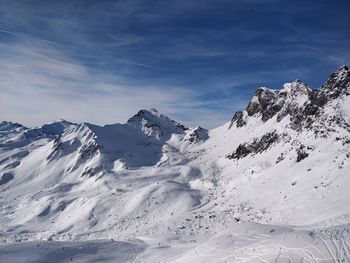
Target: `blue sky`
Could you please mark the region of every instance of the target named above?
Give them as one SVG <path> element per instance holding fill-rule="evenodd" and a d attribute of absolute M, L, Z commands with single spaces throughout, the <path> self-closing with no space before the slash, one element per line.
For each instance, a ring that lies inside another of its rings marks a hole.
<path fill-rule="evenodd" d="M 0 1 L 0 119 L 17 121 L 31 126 L 62 118 L 77 122 L 86 121 L 99 124 L 124 122 L 141 108 L 155 108 L 177 120 L 191 126 L 199 125 L 211 128 L 230 120 L 235 111 L 245 107 L 257 87 L 281 88 L 283 84 L 299 78 L 316 89 L 342 64 L 349 64 L 350 56 L 350 0 L 310 0 L 306 1 L 262 0 L 201 1 L 197 0 L 130 1 Z"/>

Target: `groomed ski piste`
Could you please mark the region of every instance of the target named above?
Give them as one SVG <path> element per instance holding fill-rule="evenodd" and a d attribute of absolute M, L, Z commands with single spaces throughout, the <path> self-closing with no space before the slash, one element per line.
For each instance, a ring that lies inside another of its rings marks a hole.
<path fill-rule="evenodd" d="M 299 80 L 286 84 L 280 89 L 259 88 L 246 109 L 235 114 L 232 120 L 215 129 L 188 128 L 153 109 L 140 111 L 125 123 L 100 126 L 87 123 L 77 124 L 62 120 L 34 128 L 28 128 L 16 123 L 4 121 L 0 124 L 0 262 L 214 262 L 350 262 L 350 69 L 342 65 L 319 89 L 312 89 Z"/>

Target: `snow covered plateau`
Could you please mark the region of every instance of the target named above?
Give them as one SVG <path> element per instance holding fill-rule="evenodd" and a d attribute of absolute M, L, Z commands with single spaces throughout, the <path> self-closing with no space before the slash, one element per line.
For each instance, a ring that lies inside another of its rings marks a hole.
<path fill-rule="evenodd" d="M 188 128 L 153 109 L 140 111 L 125 123 L 100 126 L 88 123 L 77 124 L 62 120 L 34 128 L 29 128 L 7 121 L 0 122 L 0 262 L 150 262 L 346 262 L 350 261 L 350 69 L 342 65 L 319 89 L 312 89 L 299 80 L 286 84 L 279 90 L 258 88 L 245 110 L 236 113 L 232 120 L 215 129 Z"/>

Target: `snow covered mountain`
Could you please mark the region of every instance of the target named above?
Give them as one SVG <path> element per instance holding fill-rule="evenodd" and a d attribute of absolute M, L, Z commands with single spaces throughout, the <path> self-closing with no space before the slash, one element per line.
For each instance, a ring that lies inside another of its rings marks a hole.
<path fill-rule="evenodd" d="M 16 250 L 24 252 L 16 261 L 24 262 L 25 255 L 34 254 L 42 261 L 49 260 L 51 254 L 59 263 L 73 258 L 85 262 L 101 261 L 110 262 L 119 257 L 121 262 L 249 262 L 286 262 L 290 261 L 327 262 L 350 262 L 350 226 L 350 191 L 350 69 L 343 65 L 318 89 L 312 89 L 299 80 L 284 84 L 281 90 L 262 88 L 257 90 L 245 110 L 236 112 L 232 120 L 217 128 L 209 131 L 201 127 L 188 128 L 153 109 L 140 111 L 125 123 L 100 126 L 87 123 L 76 124 L 61 120 L 38 128 L 28 128 L 16 123 L 0 122 L 0 243 L 0 261 L 12 261 Z M 79 252 L 74 244 L 79 244 L 80 248 L 94 248 L 94 258 L 87 252 Z M 62 246 L 72 247 L 68 256 L 61 251 Z"/>

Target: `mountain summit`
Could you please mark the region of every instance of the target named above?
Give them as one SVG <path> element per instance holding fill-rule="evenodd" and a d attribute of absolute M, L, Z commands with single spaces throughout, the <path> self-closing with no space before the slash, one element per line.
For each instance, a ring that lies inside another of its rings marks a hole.
<path fill-rule="evenodd" d="M 168 139 L 173 134 L 183 134 L 188 128 L 181 124 L 175 121 L 170 119 L 166 116 L 162 114 L 156 109 L 153 108 L 149 110 L 141 110 L 127 121 L 128 124 L 140 130 L 149 136 L 153 137 L 157 139 Z"/>
<path fill-rule="evenodd" d="M 337 99 L 342 96 L 346 96 L 350 94 L 350 72 L 347 66 L 341 66 L 335 74 L 334 72 L 321 88 L 313 90 L 301 81 L 297 80 L 291 83 L 284 84 L 282 90 L 274 90 L 265 88 L 261 88 L 256 91 L 254 96 L 244 111 L 236 112 L 231 122 L 230 126 L 243 127 L 246 123 L 247 117 L 252 116 L 258 117 L 265 122 L 274 117 L 278 122 L 282 121 L 287 115 L 291 121 L 290 126 L 295 129 L 309 128 L 313 126 L 317 125 L 317 121 L 327 108 L 326 105 L 330 106 Z"/>

